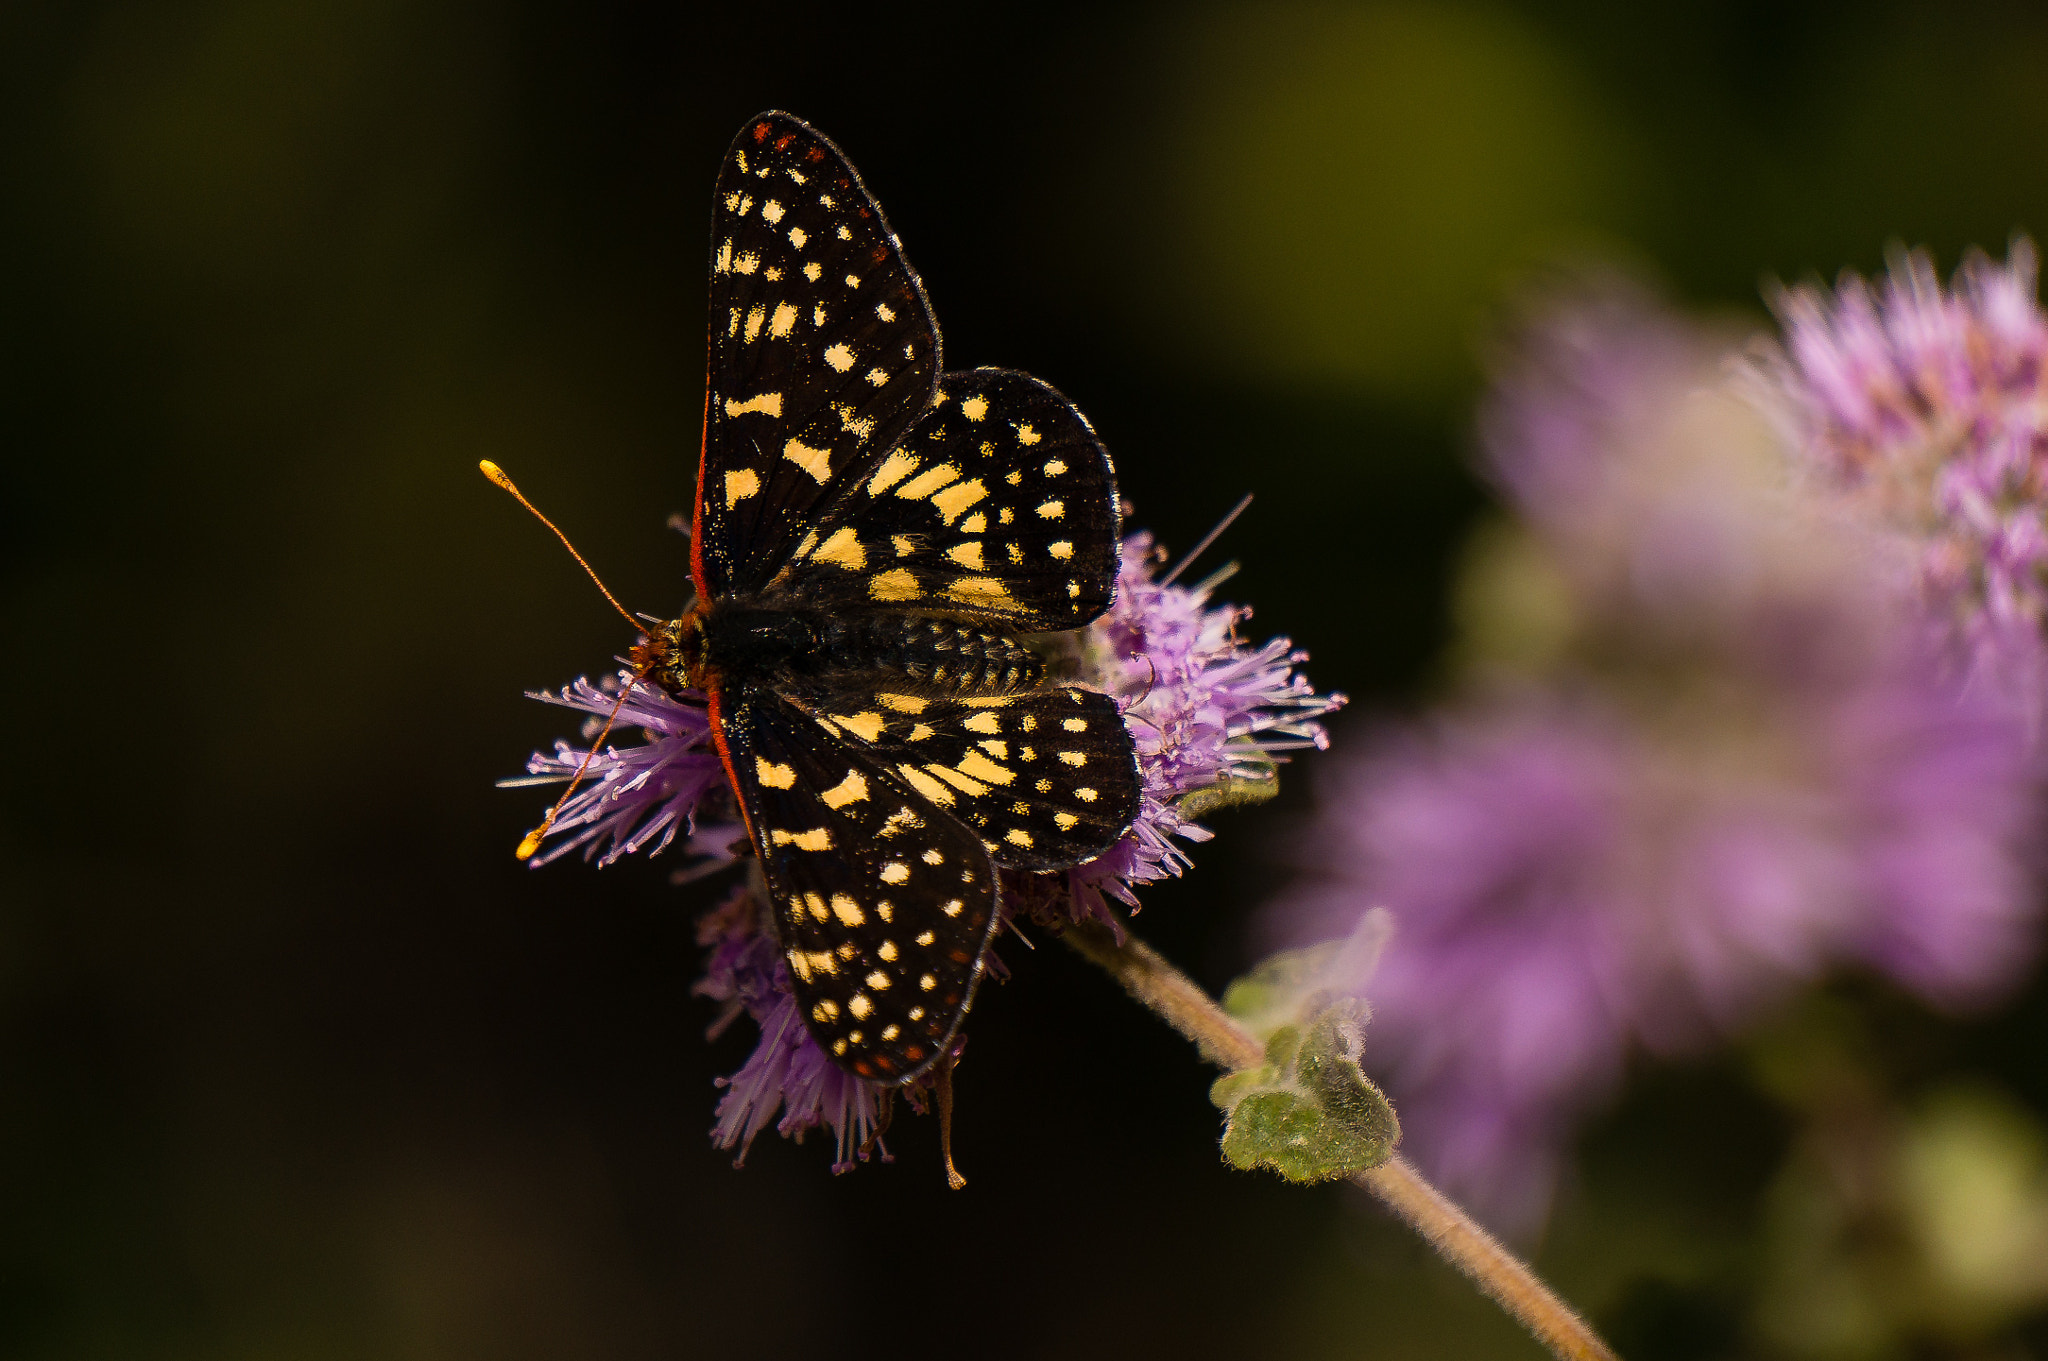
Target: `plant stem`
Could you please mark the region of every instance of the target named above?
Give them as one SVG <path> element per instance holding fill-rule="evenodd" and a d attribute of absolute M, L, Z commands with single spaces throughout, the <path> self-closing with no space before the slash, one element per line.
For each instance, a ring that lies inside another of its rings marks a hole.
<path fill-rule="evenodd" d="M 1561 1361 L 1617 1361 L 1616 1355 L 1578 1314 L 1556 1296 L 1530 1269 L 1396 1154 L 1389 1162 L 1351 1178 L 1422 1236 L 1434 1250 L 1510 1314 Z M 1230 1071 L 1263 1063 L 1264 1047 L 1198 986 L 1144 943 L 1127 935 L 1121 941 L 1106 927 L 1086 922 L 1066 929 L 1062 938 L 1079 953 L 1111 974 L 1133 997 L 1193 1042 L 1204 1058 Z"/>

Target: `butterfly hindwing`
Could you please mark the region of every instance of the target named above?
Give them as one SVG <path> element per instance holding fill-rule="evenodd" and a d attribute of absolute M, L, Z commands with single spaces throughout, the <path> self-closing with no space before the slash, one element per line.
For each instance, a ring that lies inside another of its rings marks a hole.
<path fill-rule="evenodd" d="M 709 379 L 695 523 L 697 589 L 705 597 L 758 588 L 782 565 L 836 479 L 858 473 L 893 444 L 930 403 L 939 371 L 939 337 L 924 291 L 881 212 L 844 156 L 829 140 L 789 114 L 769 113 L 756 118 L 736 138 L 721 167 L 714 202 L 709 293 Z"/>
<path fill-rule="evenodd" d="M 974 992 L 996 920 L 995 875 L 980 838 L 889 771 L 774 695 L 749 688 L 720 696 L 719 721 L 756 847 L 761 855 L 778 935 L 806 1024 L 826 1052 L 855 1075 L 888 1084 L 910 1081 L 937 1059 L 960 1025 Z"/>
<path fill-rule="evenodd" d="M 1072 629 L 1092 621 L 1109 605 L 1115 588 L 1120 517 L 1110 456 L 1082 414 L 1054 389 L 1029 375 L 997 368 L 946 374 L 935 402 L 895 446 L 861 478 L 837 490 L 774 584 L 792 598 L 823 605 L 934 611 L 1028 633 Z"/>
<path fill-rule="evenodd" d="M 901 687 L 807 697 L 798 702 L 841 741 L 858 749 L 949 817 L 969 825 L 996 864 L 1034 871 L 1063 869 L 1100 855 L 1120 838 L 1138 812 L 1140 778 L 1132 741 L 1112 697 L 1077 685 L 1052 685 L 1026 692 L 978 697 L 932 696 Z"/>

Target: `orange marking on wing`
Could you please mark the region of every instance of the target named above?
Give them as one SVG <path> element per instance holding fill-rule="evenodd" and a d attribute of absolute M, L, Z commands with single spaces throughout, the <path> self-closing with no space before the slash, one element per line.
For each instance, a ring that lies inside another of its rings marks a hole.
<path fill-rule="evenodd" d="M 710 599 L 704 569 L 704 555 L 705 471 L 708 454 L 708 422 L 711 399 L 710 383 L 707 376 L 705 405 L 700 442 L 700 454 L 695 501 L 693 509 L 690 561 L 692 583 L 699 602 Z"/>
<path fill-rule="evenodd" d="M 753 843 L 757 857 L 761 856 L 761 842 L 752 825 L 746 801 L 739 797 L 740 786 L 735 764 L 726 736 L 722 710 L 722 694 L 715 685 L 707 689 L 707 708 L 714 745 L 735 795 L 734 802 L 738 805 L 750 839 Z"/>

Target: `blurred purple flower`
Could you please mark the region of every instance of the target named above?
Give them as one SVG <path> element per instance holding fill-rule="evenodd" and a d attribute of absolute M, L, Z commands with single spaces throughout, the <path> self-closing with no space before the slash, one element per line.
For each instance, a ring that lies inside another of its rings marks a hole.
<path fill-rule="evenodd" d="M 1631 1047 L 1678 1053 L 1730 1032 L 1791 987 L 1843 963 L 1877 969 L 1941 1006 L 1964 1006 L 2010 981 L 2028 957 L 2031 885 L 2018 851 L 2033 801 L 2020 716 L 1995 688 L 1962 688 L 1930 657 L 1917 611 L 1867 534 L 1827 498 L 1805 498 L 1787 475 L 1786 453 L 1723 379 L 1714 343 L 1634 295 L 1605 290 L 1538 315 L 1509 359 L 1484 421 L 1488 464 L 1527 517 L 1518 552 L 1502 560 L 1554 573 L 1568 601 L 1546 650 L 1420 731 L 1389 731 L 1354 764 L 1328 773 L 1322 815 L 1301 846 L 1307 871 L 1282 904 L 1293 937 L 1343 935 L 1364 907 L 1391 907 L 1397 927 L 1372 982 L 1375 1054 L 1420 1158 L 1503 1228 L 1525 1232 L 1542 1220 L 1565 1140 L 1590 1107 L 1614 1090 Z"/>
<path fill-rule="evenodd" d="M 1074 916 L 1118 925 L 1109 898 L 1136 909 L 1134 886 L 1180 873 L 1192 862 L 1172 838 L 1200 843 L 1214 834 L 1187 816 L 1177 802 L 1189 794 L 1235 781 L 1270 781 L 1286 751 L 1327 747 L 1327 736 L 1317 719 L 1344 705 L 1343 695 L 1318 695 L 1295 668 L 1308 657 L 1283 637 L 1249 648 L 1237 638 L 1236 627 L 1251 617 L 1250 608 L 1209 604 L 1220 574 L 1188 588 L 1154 579 L 1164 557 L 1149 534 L 1139 533 L 1124 540 L 1116 601 L 1083 635 L 1083 678 L 1120 700 L 1137 749 L 1145 789 L 1140 814 L 1127 836 L 1103 855 L 1067 873 Z"/>
<path fill-rule="evenodd" d="M 1894 252 L 1887 277 L 1875 285 L 1846 273 L 1832 292 L 1811 284 L 1781 291 L 1774 301 L 1786 327 L 1784 344 L 1766 350 L 1758 370 L 1802 457 L 1823 482 L 1855 498 L 1875 519 L 1907 541 L 1927 603 L 1939 614 L 1968 666 L 2040 690 L 2039 630 L 2048 607 L 2048 318 L 2037 301 L 2037 260 L 2031 242 L 2015 240 L 2004 266 L 1973 250 L 1946 290 L 1925 252 Z"/>

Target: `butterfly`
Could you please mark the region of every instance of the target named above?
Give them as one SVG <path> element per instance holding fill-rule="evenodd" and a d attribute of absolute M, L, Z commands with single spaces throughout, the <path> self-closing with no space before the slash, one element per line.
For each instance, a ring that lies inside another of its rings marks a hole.
<path fill-rule="evenodd" d="M 1139 810 L 1140 776 L 1132 739 L 1113 697 L 1056 676 L 1026 637 L 1084 627 L 1113 603 L 1121 516 L 1111 458 L 1083 415 L 1048 384 L 1009 369 L 942 372 L 939 332 L 922 285 L 877 204 L 839 148 L 794 116 L 770 111 L 749 122 L 727 152 L 716 182 L 711 244 L 707 403 L 692 523 L 692 607 L 651 631 L 634 653 L 639 673 L 679 697 L 700 694 L 768 888 L 769 909 L 801 1012 L 818 1043 L 849 1073 L 890 1086 L 915 1080 L 948 1053 L 984 972 L 999 913 L 999 869 L 1052 872 L 1095 858 L 1122 838 Z"/>

